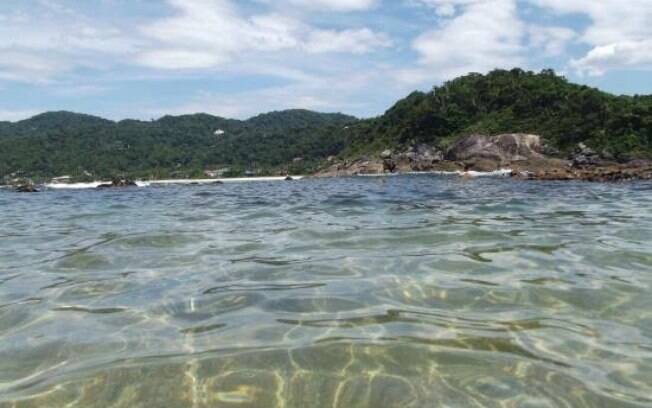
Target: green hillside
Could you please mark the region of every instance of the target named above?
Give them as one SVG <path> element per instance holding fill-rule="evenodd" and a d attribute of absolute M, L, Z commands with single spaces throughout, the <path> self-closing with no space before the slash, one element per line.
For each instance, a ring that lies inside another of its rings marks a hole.
<path fill-rule="evenodd" d="M 496 70 L 486 75 L 472 74 L 450 81 L 427 93 L 415 92 L 399 102 L 380 117 L 360 122 L 351 128 L 350 143 L 344 154 L 353 155 L 416 143 L 448 145 L 456 136 L 473 133 L 497 134 L 522 132 L 542 135 L 551 146 L 566 152 L 582 141 L 599 150 L 606 149 L 619 156 L 649 156 L 652 149 L 652 96 L 615 96 L 590 87 L 573 84 L 549 70 L 536 73 L 515 69 L 510 71 Z"/>
<path fill-rule="evenodd" d="M 263 174 L 285 170 L 304 173 L 317 169 L 329 155 L 338 155 L 342 158 L 352 158 L 379 152 L 387 148 L 400 149 L 420 142 L 444 148 L 460 136 L 468 134 L 533 133 L 543 136 L 547 144 L 564 155 L 581 142 L 619 159 L 652 158 L 652 96 L 615 96 L 590 87 L 573 84 L 549 70 L 536 73 L 514 69 L 493 71 L 486 75 L 470 74 L 445 83 L 429 92 L 415 92 L 397 103 L 380 117 L 363 120 L 340 114 L 325 114 L 302 110 L 290 110 L 263 114 L 245 121 L 226 119 L 205 114 L 169 116 L 150 122 L 131 120 L 114 122 L 92 116 L 65 112 L 50 112 L 16 123 L 0 122 L 0 177 L 18 172 L 30 177 L 43 178 L 66 174 L 78 177 L 109 177 L 119 175 L 153 178 L 202 176 L 205 169 L 230 168 L 229 175 L 241 175 L 248 169 Z"/>
<path fill-rule="evenodd" d="M 293 164 L 293 171 L 311 171 L 319 161 L 342 150 L 345 146 L 344 135 L 336 136 L 343 126 L 356 121 L 354 117 L 338 114 L 324 114 L 301 110 L 292 110 L 261 115 L 246 121 L 231 120 L 204 114 L 177 116 L 167 116 L 152 122 L 129 120 L 114 122 L 91 116 L 65 112 L 46 113 L 17 123 L 0 123 L 0 177 L 20 171 L 31 177 L 41 178 L 66 174 L 81 178 L 85 173 L 97 177 L 108 177 L 124 174 L 140 177 L 199 177 L 206 168 L 231 168 L 230 174 L 237 175 L 251 169 L 263 173 Z M 296 157 L 306 158 L 302 162 L 292 163 Z"/>

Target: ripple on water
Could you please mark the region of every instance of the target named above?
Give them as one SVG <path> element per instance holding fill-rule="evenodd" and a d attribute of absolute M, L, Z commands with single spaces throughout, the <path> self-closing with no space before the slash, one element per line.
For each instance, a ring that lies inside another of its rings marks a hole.
<path fill-rule="evenodd" d="M 0 225 L 0 407 L 257 407 L 261 408 L 438 407 L 652 407 L 652 262 L 648 244 L 652 241 L 651 184 L 524 183 L 489 179 L 464 181 L 456 177 L 411 176 L 375 179 L 357 178 L 281 183 L 226 184 L 215 190 L 178 186 L 111 192 L 47 192 L 21 201 L 0 190 L 0 202 L 13 217 Z"/>
<path fill-rule="evenodd" d="M 68 270 L 84 271 L 84 272 L 96 270 L 105 270 L 111 268 L 111 262 L 107 257 L 97 254 L 85 252 L 75 252 L 64 257 L 55 263 L 55 267 L 59 269 Z"/>
<path fill-rule="evenodd" d="M 145 249 L 149 248 L 154 249 L 170 249 L 182 246 L 187 246 L 204 240 L 203 236 L 195 235 L 191 235 L 180 233 L 171 233 L 169 234 L 156 234 L 142 235 L 116 240 L 113 245 L 127 249 Z"/>

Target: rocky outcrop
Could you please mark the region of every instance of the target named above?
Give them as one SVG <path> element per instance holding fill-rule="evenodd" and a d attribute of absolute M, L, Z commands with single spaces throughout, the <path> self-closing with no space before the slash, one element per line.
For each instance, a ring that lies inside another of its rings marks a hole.
<path fill-rule="evenodd" d="M 35 193 L 40 191 L 31 183 L 24 183 L 26 184 L 21 184 L 16 186 L 15 189 L 16 192 L 25 193 Z"/>
<path fill-rule="evenodd" d="M 593 166 L 602 164 L 602 159 L 600 155 L 595 151 L 587 146 L 583 143 L 579 143 L 576 147 L 574 151 L 569 158 L 571 160 L 574 167 L 589 166 Z"/>
<path fill-rule="evenodd" d="M 114 188 L 121 188 L 137 186 L 137 185 L 134 181 L 127 179 L 115 179 L 110 183 L 100 184 L 97 188 L 101 189 Z"/>
<path fill-rule="evenodd" d="M 384 164 L 382 160 L 374 160 L 364 157 L 359 159 L 351 161 L 345 161 L 338 163 L 332 165 L 318 173 L 316 176 L 321 177 L 352 176 L 370 174 L 380 174 L 384 172 Z"/>
<path fill-rule="evenodd" d="M 631 161 L 627 163 L 617 163 L 608 152 L 598 153 L 584 144 L 579 144 L 567 160 L 559 158 L 560 152 L 552 147 L 544 144 L 540 136 L 528 134 L 504 134 L 495 136 L 473 135 L 460 138 L 444 152 L 433 146 L 423 144 L 411 146 L 402 152 L 396 153 L 390 150 L 385 150 L 373 158 L 364 158 L 332 164 L 328 169 L 319 173 L 318 176 L 340 176 L 402 172 L 453 171 L 469 171 L 490 172 L 502 169 L 513 169 L 513 178 L 528 180 L 565 180 L 600 181 L 651 180 L 652 176 L 652 162 L 641 160 Z"/>
<path fill-rule="evenodd" d="M 652 162 L 642 160 L 638 160 L 625 164 L 585 165 L 578 167 L 571 162 L 555 161 L 546 161 L 546 165 L 537 167 L 525 165 L 512 171 L 513 178 L 528 180 L 557 181 L 567 181 L 572 180 L 594 182 L 610 182 L 640 180 L 652 180 Z"/>
<path fill-rule="evenodd" d="M 424 144 L 417 144 L 409 147 L 408 150 L 397 155 L 393 158 L 397 163 L 397 167 L 405 170 L 414 171 L 431 171 L 439 163 L 443 161 L 444 155 L 442 151 L 432 146 Z"/>
<path fill-rule="evenodd" d="M 387 172 L 391 173 L 398 172 L 429 171 L 435 170 L 437 164 L 443 162 L 443 152 L 432 146 L 424 144 L 413 145 L 403 152 L 395 153 L 390 150 L 385 150 L 378 156 L 382 162 L 383 172 Z"/>
<path fill-rule="evenodd" d="M 498 136 L 475 135 L 471 135 L 463 137 L 450 146 L 445 155 L 446 160 L 455 161 L 491 160 L 498 163 L 509 163 L 515 161 L 519 161 L 543 158 L 543 145 L 540 136 L 528 134 L 503 134 Z"/>

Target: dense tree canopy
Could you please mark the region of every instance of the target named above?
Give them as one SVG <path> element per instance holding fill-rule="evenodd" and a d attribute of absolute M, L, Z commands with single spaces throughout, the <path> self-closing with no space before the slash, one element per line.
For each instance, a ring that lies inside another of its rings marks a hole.
<path fill-rule="evenodd" d="M 483 133 L 490 134 L 524 132 L 542 135 L 550 145 L 564 151 L 570 150 L 581 141 L 599 149 L 607 149 L 617 155 L 648 156 L 652 148 L 652 96 L 615 96 L 590 87 L 573 84 L 549 70 L 536 73 L 514 69 L 510 71 L 496 70 L 486 75 L 472 74 L 447 82 L 428 93 L 416 92 L 401 100 L 381 117 L 360 122 L 352 128 L 352 142 L 348 149 L 349 154 L 414 143 L 449 144 L 456 136 L 472 133 Z"/>
<path fill-rule="evenodd" d="M 229 167 L 234 175 L 249 170 L 265 173 L 283 168 L 295 172 L 309 172 L 330 155 L 351 157 L 419 143 L 435 144 L 444 147 L 461 135 L 473 133 L 489 134 L 523 132 L 541 134 L 548 144 L 564 153 L 580 142 L 622 158 L 652 157 L 652 96 L 615 96 L 590 87 L 573 84 L 549 70 L 536 73 L 514 69 L 494 71 L 486 75 L 472 74 L 447 82 L 427 93 L 415 92 L 397 103 L 382 116 L 361 121 L 343 114 L 324 114 L 302 110 L 292 110 L 263 114 L 245 121 L 226 119 L 205 114 L 166 117 L 150 122 L 131 120 L 114 122 L 92 116 L 63 112 L 49 112 L 18 123 L 0 122 L 0 177 L 18 172 L 31 177 L 49 177 L 66 174 L 78 177 L 107 177 L 126 174 L 131 176 L 152 178 L 202 175 L 205 169 Z"/>
<path fill-rule="evenodd" d="M 90 116 L 64 112 L 46 113 L 18 123 L 0 123 L 0 176 L 20 172 L 33 177 L 49 177 L 61 175 L 96 177 L 109 177 L 124 174 L 141 177 L 200 177 L 205 169 L 229 167 L 232 174 L 240 174 L 247 170 L 266 172 L 292 163 L 296 171 L 307 171 L 319 161 L 342 150 L 345 144 L 339 129 L 357 119 L 339 114 L 324 114 L 301 110 L 266 113 L 246 121 L 231 120 L 204 114 L 173 117 L 167 116 L 155 121 L 147 122 L 132 120 L 114 122 Z M 294 164 L 294 158 L 306 158 Z"/>

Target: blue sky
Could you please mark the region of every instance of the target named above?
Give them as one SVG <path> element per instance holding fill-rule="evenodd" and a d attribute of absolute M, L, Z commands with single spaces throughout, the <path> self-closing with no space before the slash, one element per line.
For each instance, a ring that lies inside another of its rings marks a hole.
<path fill-rule="evenodd" d="M 46 110 L 71 110 L 115 119 L 132 118 L 151 119 L 167 114 L 203 112 L 242 119 L 265 111 L 296 108 L 343 112 L 363 117 L 378 115 L 414 89 L 426 90 L 446 80 L 470 72 L 486 72 L 494 68 L 554 69 L 573 80 L 616 93 L 652 93 L 652 0 L 382 0 L 2 0 L 0 10 L 0 120 L 19 120 Z"/>

